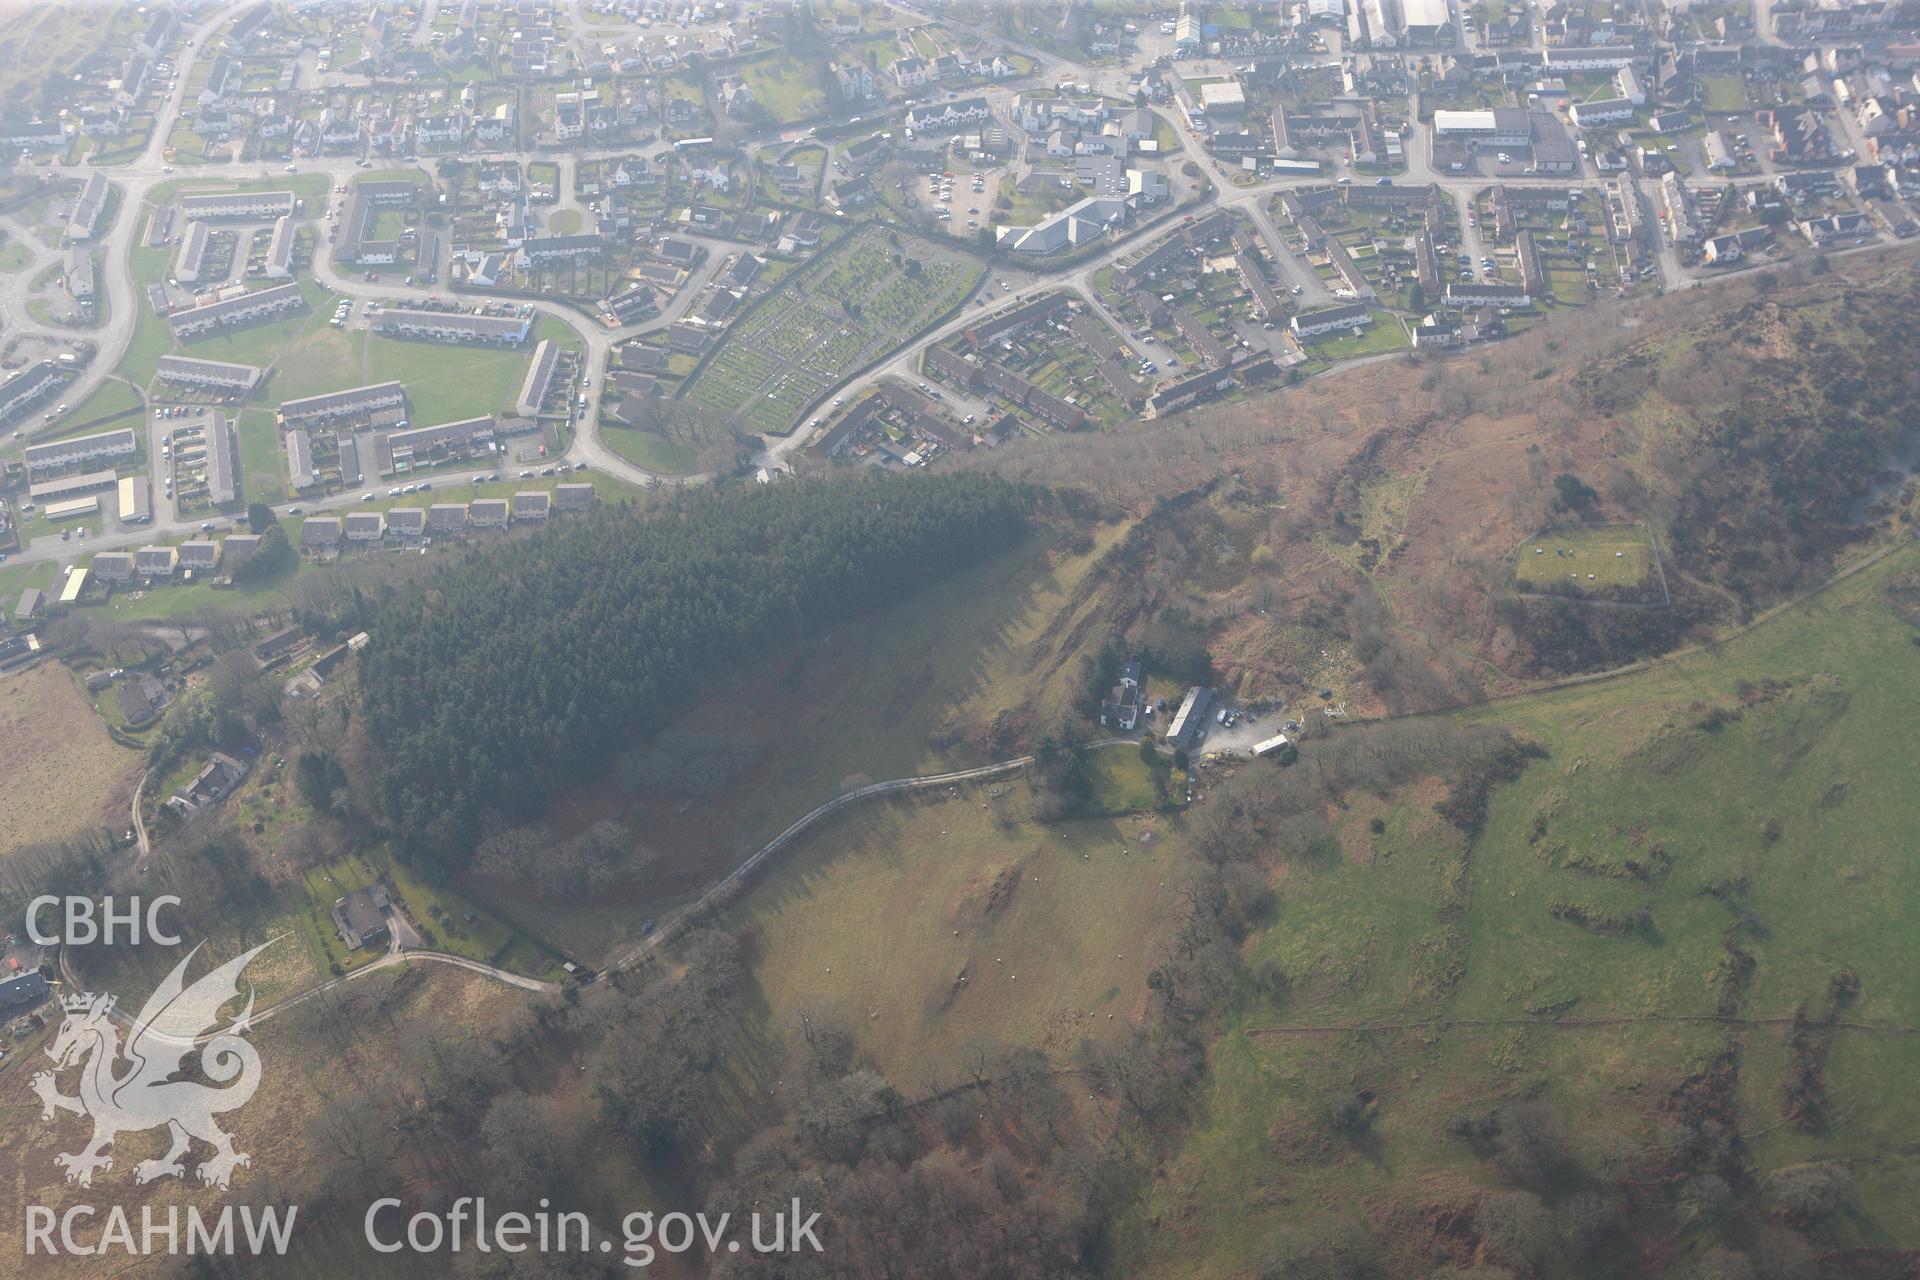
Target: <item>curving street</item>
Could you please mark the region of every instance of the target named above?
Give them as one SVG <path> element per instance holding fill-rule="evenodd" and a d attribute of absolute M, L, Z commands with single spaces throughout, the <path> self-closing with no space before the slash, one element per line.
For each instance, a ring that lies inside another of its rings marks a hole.
<path fill-rule="evenodd" d="M 1232 186 L 1225 170 L 1206 153 L 1193 129 L 1156 110 L 1174 129 L 1182 154 L 1205 178 L 1172 175 L 1177 207 L 1142 232 L 1067 268 L 989 259 L 984 291 L 992 293 L 991 311 L 969 298 L 962 313 L 919 334 L 904 334 L 888 356 L 827 390 L 800 412 L 799 422 L 819 413 L 830 401 L 887 376 L 915 379 L 919 349 L 966 329 L 984 315 L 1060 289 L 1071 290 L 1100 309 L 1092 279 L 1112 262 L 1178 227 L 1180 216 L 1218 209 L 1241 210 L 1257 229 L 1284 289 L 1301 288 L 1303 301 L 1320 306 L 1333 300 L 1314 270 L 1293 254 L 1267 207 L 1276 194 L 1292 187 L 1323 185 L 1327 179 L 1291 176 Z M 148 145 L 136 162 L 101 169 L 123 193 L 117 219 L 97 246 L 103 259 L 98 281 L 108 319 L 97 331 L 79 332 L 37 325 L 25 311 L 24 284 L 61 254 L 49 249 L 0 290 L 0 314 L 13 334 L 95 341 L 99 352 L 64 396 L 78 405 L 113 376 L 132 339 L 138 298 L 130 254 L 153 190 L 164 183 L 196 179 L 273 177 L 280 171 L 271 163 L 196 166 L 183 173 L 164 163 L 165 144 L 181 112 L 191 73 L 210 36 L 247 6 L 243 1 L 222 7 L 195 27 Z M 613 351 L 623 341 L 663 330 L 684 316 L 726 255 L 743 247 L 733 242 L 680 233 L 708 248 L 708 260 L 661 314 L 641 323 L 611 329 L 563 303 L 465 290 L 462 299 L 526 305 L 570 328 L 584 351 L 588 404 L 563 458 L 641 485 L 705 483 L 705 474 L 662 474 L 634 464 L 611 449 L 598 434 L 599 413 Z M 1404 183 L 1438 185 L 1462 206 L 1462 236 L 1475 260 L 1484 251 L 1463 213 L 1472 192 L 1495 180 L 1485 177 L 1437 172 L 1425 130 L 1408 131 Z M 1108 94 L 1125 96 L 1128 69 L 1078 64 L 995 31 L 970 28 L 944 15 L 940 20 L 977 36 L 999 40 L 1037 60 L 1037 81 L 1066 72 Z M 199 523 L 178 518 L 165 503 L 148 526 L 89 537 L 84 550 L 121 548 L 194 532 Z M 658 141 L 647 145 L 588 149 L 543 158 L 559 162 L 561 207 L 579 208 L 575 176 L 580 159 L 664 153 L 669 145 Z M 313 276 L 344 299 L 390 302 L 402 294 L 336 272 L 322 243 L 314 254 Z M 300 159 L 293 167 L 298 174 L 324 175 L 332 187 L 362 174 L 355 156 Z M 810 433 L 802 426 L 786 436 L 764 436 L 755 465 L 776 466 L 807 443 Z M 1662 286 L 1671 290 L 1726 278 L 1684 273 L 1670 245 L 1662 257 Z M 66 558 L 83 548 L 44 536 L 18 553 L 18 561 Z M 1597 187 L 1599 178 L 1502 178 L 1511 186 Z M 358 495 L 344 493 L 300 501 L 306 510 L 352 507 Z M 748 145 L 799 136 L 791 129 L 763 131 L 746 139 Z M 1016 90 L 995 87 L 987 96 L 1003 98 Z"/>

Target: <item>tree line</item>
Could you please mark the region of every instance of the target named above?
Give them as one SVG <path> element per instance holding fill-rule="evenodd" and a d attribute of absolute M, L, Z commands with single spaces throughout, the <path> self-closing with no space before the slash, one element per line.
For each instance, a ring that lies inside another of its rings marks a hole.
<path fill-rule="evenodd" d="M 532 537 L 470 553 L 381 604 L 372 627 L 376 639 L 358 664 L 367 724 L 384 757 L 378 792 L 399 849 L 440 872 L 457 870 L 484 829 L 534 818 L 557 787 L 590 776 L 623 749 L 694 702 L 702 688 L 741 669 L 782 641 L 839 626 L 1009 545 L 1022 533 L 1031 495 L 998 477 L 953 475 L 914 478 L 885 476 L 680 495 L 652 514 L 622 505 L 563 523 Z"/>

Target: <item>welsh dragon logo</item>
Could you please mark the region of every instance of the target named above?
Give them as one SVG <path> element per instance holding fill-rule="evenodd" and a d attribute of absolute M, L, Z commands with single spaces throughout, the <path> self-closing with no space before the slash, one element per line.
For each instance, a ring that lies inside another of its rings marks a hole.
<path fill-rule="evenodd" d="M 167 1127 L 171 1145 L 163 1158 L 139 1161 L 134 1171 L 137 1184 L 186 1173 L 183 1160 L 195 1138 L 213 1148 L 214 1154 L 198 1166 L 197 1177 L 206 1184 L 227 1189 L 234 1168 L 251 1163 L 216 1122 L 216 1117 L 244 1106 L 255 1094 L 262 1073 L 258 1053 L 245 1038 L 255 1002 L 249 985 L 245 1007 L 225 1028 L 215 1031 L 221 1007 L 239 996 L 239 974 L 268 943 L 252 949 L 187 985 L 184 976 L 199 946 L 180 962 L 129 1022 L 111 995 L 90 993 L 63 998 L 64 1021 L 46 1051 L 56 1066 L 33 1077 L 31 1087 L 41 1100 L 43 1121 L 64 1110 L 93 1119 L 92 1141 L 80 1152 L 55 1156 L 70 1183 L 90 1187 L 95 1171 L 112 1169 L 113 1159 L 107 1152 L 120 1133 Z M 79 1094 L 73 1098 L 59 1093 L 58 1073 L 80 1066 Z M 197 1050 L 200 1074 L 219 1087 L 176 1077 Z M 123 1049 L 120 1039 L 121 1022 L 130 1033 Z"/>

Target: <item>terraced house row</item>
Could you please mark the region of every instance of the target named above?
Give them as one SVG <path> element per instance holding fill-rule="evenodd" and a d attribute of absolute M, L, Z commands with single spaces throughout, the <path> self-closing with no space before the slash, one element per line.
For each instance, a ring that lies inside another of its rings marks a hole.
<path fill-rule="evenodd" d="M 477 498 L 465 503 L 437 503 L 426 506 L 396 506 L 384 512 L 349 512 L 340 517 L 320 516 L 306 518 L 301 528 L 300 547 L 311 554 L 330 556 L 349 544 L 402 543 L 438 536 L 451 536 L 475 530 L 504 529 L 515 523 L 539 523 L 556 513 L 582 512 L 591 509 L 599 499 L 593 485 L 586 483 L 557 484 L 553 490 L 525 490 L 503 497 Z"/>
<path fill-rule="evenodd" d="M 182 339 L 265 323 L 303 309 L 305 305 L 298 283 L 290 282 L 262 290 L 218 301 L 171 314 L 168 318 L 174 337 Z"/>

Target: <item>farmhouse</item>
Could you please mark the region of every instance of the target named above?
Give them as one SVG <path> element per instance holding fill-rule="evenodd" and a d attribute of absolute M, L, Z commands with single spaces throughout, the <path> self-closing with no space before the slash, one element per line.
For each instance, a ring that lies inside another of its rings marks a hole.
<path fill-rule="evenodd" d="M 331 910 L 332 920 L 342 940 L 350 950 L 357 950 L 383 942 L 391 933 L 386 913 L 388 898 L 385 888 L 376 884 L 371 888 L 362 888 L 336 900 Z"/>
<path fill-rule="evenodd" d="M 247 776 L 248 766 L 240 760 L 221 752 L 212 752 L 207 762 L 191 781 L 168 798 L 167 805 L 183 817 L 201 809 L 217 804 L 231 794 Z"/>
<path fill-rule="evenodd" d="M 1117 676 L 1117 682 L 1099 710 L 1101 726 L 1130 731 L 1137 727 L 1144 699 L 1142 686 L 1143 668 L 1139 659 L 1133 657 L 1123 664 Z"/>

